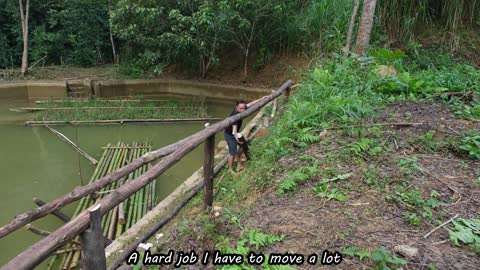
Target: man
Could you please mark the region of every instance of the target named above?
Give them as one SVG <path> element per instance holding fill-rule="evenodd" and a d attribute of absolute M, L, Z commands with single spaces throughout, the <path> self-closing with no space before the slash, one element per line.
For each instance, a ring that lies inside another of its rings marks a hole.
<path fill-rule="evenodd" d="M 228 161 L 229 171 L 232 175 L 235 175 L 235 171 L 233 169 L 233 163 L 236 156 L 238 161 L 240 161 L 240 158 L 244 151 L 244 150 L 241 146 L 239 150 L 237 150 L 237 146 L 242 144 L 241 139 L 242 135 L 239 132 L 242 124 L 242 120 L 238 120 L 240 121 L 235 122 L 231 125 L 225 129 L 224 136 L 225 134 L 225 139 L 228 145 L 229 151 Z M 255 100 L 247 104 L 244 100 L 241 99 L 236 101 L 236 105 L 230 116 L 233 116 L 240 113 L 244 111 L 249 107 L 254 105 L 261 100 L 267 97 L 266 95 L 260 99 Z"/>

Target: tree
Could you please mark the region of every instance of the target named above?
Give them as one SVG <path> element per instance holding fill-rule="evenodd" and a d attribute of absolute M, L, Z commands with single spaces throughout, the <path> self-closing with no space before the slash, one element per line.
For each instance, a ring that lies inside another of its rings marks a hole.
<path fill-rule="evenodd" d="M 373 21 L 375 13 L 376 0 L 364 0 L 364 2 L 360 22 L 355 49 L 355 53 L 358 55 L 362 55 L 365 53 L 369 43 L 370 35 L 373 24 Z"/>
<path fill-rule="evenodd" d="M 109 23 L 109 33 L 112 50 L 113 59 L 113 63 L 115 64 L 119 64 L 119 62 L 118 55 L 117 55 L 114 41 L 113 37 L 112 28 L 111 16 L 112 10 L 112 5 L 111 0 L 108 1 L 108 5 Z"/>
<path fill-rule="evenodd" d="M 352 36 L 356 18 L 358 10 L 359 4 L 359 0 L 354 0 L 354 5 L 351 18 L 350 20 L 349 31 L 348 29 L 346 44 L 344 50 L 344 57 L 348 56 L 349 51 L 350 52 Z"/>
<path fill-rule="evenodd" d="M 236 0 L 231 2 L 230 6 L 231 6 L 233 14 L 233 20 L 231 29 L 229 30 L 233 43 L 242 51 L 244 58 L 244 71 L 243 80 L 245 81 L 247 77 L 248 58 L 258 36 L 264 32 L 267 27 L 269 20 L 278 16 L 284 9 L 281 1 L 246 0 L 240 1 Z"/>
<path fill-rule="evenodd" d="M 24 14 L 24 9 L 23 0 L 19 0 L 19 6 L 21 18 L 22 33 L 23 43 L 23 51 L 22 58 L 21 71 L 21 75 L 23 78 L 28 68 L 28 30 L 29 8 L 29 0 L 26 0 L 25 5 L 25 12 Z"/>
<path fill-rule="evenodd" d="M 181 48 L 194 57 L 197 57 L 202 78 L 205 78 L 211 66 L 219 61 L 218 50 L 225 42 L 225 36 L 231 20 L 229 8 L 224 1 L 179 1 L 179 9 L 172 9 L 169 14 L 170 30 L 166 32 L 162 35 L 163 42 L 176 44 L 176 48 Z"/>

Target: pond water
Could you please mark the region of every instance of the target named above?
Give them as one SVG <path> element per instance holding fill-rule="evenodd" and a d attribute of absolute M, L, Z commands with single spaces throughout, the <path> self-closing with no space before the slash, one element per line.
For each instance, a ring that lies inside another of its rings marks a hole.
<path fill-rule="evenodd" d="M 23 126 L 24 121 L 33 118 L 31 114 L 10 112 L 9 108 L 28 106 L 34 106 L 26 101 L 0 101 L 0 222 L 2 226 L 10 222 L 16 214 L 22 213 L 36 206 L 31 199 L 35 197 L 47 201 L 54 199 L 70 191 L 75 187 L 88 182 L 93 172 L 94 166 L 83 157 L 78 155 L 76 151 L 43 126 Z M 149 142 L 154 149 L 173 143 L 194 133 L 204 128 L 204 123 L 197 123 L 98 125 L 66 126 L 57 126 L 53 127 L 73 141 L 82 149 L 98 160 L 102 153 L 101 147 L 120 141 L 127 143 L 138 142 Z M 203 147 L 198 147 L 157 179 L 157 202 L 164 198 L 197 169 L 203 164 Z M 0 240 L 0 265 L 3 265 L 29 246 L 42 238 L 24 229 L 20 229 Z M 229 115 L 233 105 L 218 103 L 207 103 L 210 116 L 223 118 Z M 32 223 L 37 227 L 48 231 L 52 231 L 61 226 L 62 222 L 54 216 L 50 215 Z M 61 210 L 71 216 L 76 206 L 76 202 Z M 221 132 L 215 136 L 217 142 L 224 139 Z M 45 269 L 47 259 L 38 269 Z"/>

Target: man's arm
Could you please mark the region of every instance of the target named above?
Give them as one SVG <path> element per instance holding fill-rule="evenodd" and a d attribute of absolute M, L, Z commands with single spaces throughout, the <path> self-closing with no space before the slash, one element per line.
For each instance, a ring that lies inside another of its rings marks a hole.
<path fill-rule="evenodd" d="M 254 105 L 263 99 L 267 98 L 269 96 L 263 96 L 262 98 L 255 100 L 251 102 L 246 105 L 247 107 L 248 108 Z"/>
<path fill-rule="evenodd" d="M 232 125 L 232 133 L 237 142 L 239 142 L 239 139 L 237 137 L 237 125 Z"/>

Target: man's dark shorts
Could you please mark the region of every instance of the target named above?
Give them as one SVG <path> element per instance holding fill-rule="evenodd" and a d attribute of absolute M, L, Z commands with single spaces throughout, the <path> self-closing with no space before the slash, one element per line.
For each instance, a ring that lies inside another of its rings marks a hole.
<path fill-rule="evenodd" d="M 234 136 L 230 134 L 224 133 L 225 135 L 225 139 L 228 145 L 229 150 L 229 154 L 232 156 L 235 156 L 237 153 L 237 146 L 238 144 Z"/>

